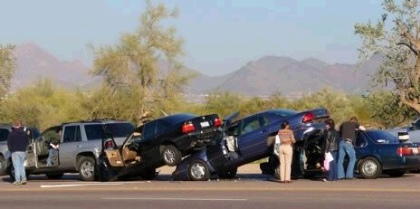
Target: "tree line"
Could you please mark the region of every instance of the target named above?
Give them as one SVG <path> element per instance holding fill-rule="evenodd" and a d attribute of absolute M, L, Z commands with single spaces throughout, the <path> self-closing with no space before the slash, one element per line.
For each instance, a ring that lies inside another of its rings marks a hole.
<path fill-rule="evenodd" d="M 420 77 L 420 44 L 418 14 L 418 1 L 408 0 L 398 4 L 391 0 L 383 0 L 384 13 L 377 23 L 359 23 L 355 25 L 355 34 L 361 37 L 362 43 L 359 49 L 361 62 L 375 54 L 382 55 L 384 62 L 371 79 L 372 87 L 365 95 L 350 94 L 328 88 L 309 94 L 297 99 L 288 99 L 280 93 L 275 93 L 267 98 L 249 97 L 231 92 L 216 90 L 210 93 L 203 104 L 190 103 L 183 95 L 182 89 L 194 75 L 185 70 L 180 58 L 183 54 L 183 39 L 177 35 L 176 28 L 164 25 L 164 21 L 176 18 L 179 13 L 177 9 L 169 9 L 162 4 L 154 4 L 148 0 L 146 9 L 139 17 L 139 25 L 134 32 L 122 34 L 118 43 L 104 46 L 89 46 L 95 56 L 90 74 L 104 78 L 101 86 L 88 90 L 59 88 L 52 80 L 43 79 L 31 86 L 20 89 L 13 93 L 10 92 L 10 81 L 16 69 L 16 61 L 12 54 L 14 47 L 10 45 L 0 45 L 0 122 L 9 122 L 16 118 L 22 119 L 27 125 L 36 126 L 42 130 L 48 127 L 63 122 L 104 118 L 121 119 L 130 120 L 138 126 L 148 120 L 168 114 L 183 112 L 198 114 L 216 113 L 223 117 L 240 110 L 242 116 L 273 108 L 285 108 L 298 111 L 321 107 L 327 108 L 337 124 L 355 115 L 364 125 L 376 128 L 388 128 L 405 123 L 417 116 L 420 111 L 419 97 L 420 93 L 419 81 Z M 162 58 L 169 63 L 168 71 L 163 72 L 158 64 Z M 384 27 L 390 18 L 395 27 Z M 390 90 L 381 88 L 392 83 L 394 87 Z"/>

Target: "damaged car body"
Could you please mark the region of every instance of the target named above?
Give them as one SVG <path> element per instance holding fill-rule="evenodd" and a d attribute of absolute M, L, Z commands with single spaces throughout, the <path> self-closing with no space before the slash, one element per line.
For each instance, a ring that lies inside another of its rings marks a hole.
<path fill-rule="evenodd" d="M 261 112 L 246 117 L 234 122 L 233 121 L 239 114 L 235 113 L 225 119 L 223 124 L 224 136 L 215 140 L 204 149 L 192 154 L 180 163 L 172 175 L 174 180 L 183 180 L 204 181 L 214 177 L 225 178 L 233 178 L 236 174 L 238 167 L 270 156 L 273 151 L 275 138 L 280 128 L 281 122 L 288 121 L 297 141 L 295 148 L 295 159 L 299 159 L 293 165 L 299 168 L 304 168 L 304 162 L 302 157 L 306 149 L 312 149 L 313 146 L 322 144 L 324 140 L 324 136 L 323 132 L 325 128 L 324 120 L 330 116 L 328 112 L 324 107 L 300 112 L 292 110 L 284 109 L 274 109 Z M 305 169 L 317 168 L 317 161 L 307 165 Z M 266 162 L 260 167 L 266 167 L 266 172 L 270 172 L 270 163 Z M 298 169 L 303 174 L 304 170 Z M 320 153 L 313 153 L 316 156 Z"/>
<path fill-rule="evenodd" d="M 214 139 L 219 137 L 222 133 L 220 130 L 221 122 L 217 114 L 212 114 L 200 116 L 190 114 L 182 113 L 163 117 L 148 122 L 136 128 L 133 133 L 129 135 L 124 143 L 118 147 L 113 140 L 112 134 L 103 138 L 102 149 L 98 165 L 98 169 L 100 174 L 99 179 L 102 181 L 108 181 L 136 177 L 146 180 L 153 179 L 157 174 L 155 169 L 165 165 L 174 166 L 180 163 L 182 158 L 198 150 L 203 148 Z"/>

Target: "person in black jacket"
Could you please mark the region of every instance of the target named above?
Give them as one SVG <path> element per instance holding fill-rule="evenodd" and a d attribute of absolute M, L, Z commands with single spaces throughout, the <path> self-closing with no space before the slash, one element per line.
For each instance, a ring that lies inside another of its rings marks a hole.
<path fill-rule="evenodd" d="M 13 123 L 12 131 L 9 135 L 7 141 L 8 148 L 11 153 L 12 161 L 15 172 L 15 182 L 12 183 L 15 185 L 27 184 L 26 174 L 24 166 L 24 162 L 26 158 L 26 151 L 29 141 L 29 139 L 24 127 L 22 127 L 21 121 L 17 119 Z"/>
<path fill-rule="evenodd" d="M 333 119 L 327 119 L 325 122 L 327 131 L 326 134 L 326 141 L 325 154 L 330 153 L 333 159 L 329 163 L 329 168 L 327 174 L 327 178 L 323 180 L 326 182 L 330 182 L 337 181 L 338 179 L 338 167 L 337 163 L 338 155 L 338 145 L 339 137 L 338 133 L 335 128 L 335 123 Z"/>

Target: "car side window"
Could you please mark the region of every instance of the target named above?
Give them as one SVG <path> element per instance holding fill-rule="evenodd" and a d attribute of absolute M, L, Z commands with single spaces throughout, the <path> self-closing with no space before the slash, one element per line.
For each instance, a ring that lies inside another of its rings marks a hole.
<path fill-rule="evenodd" d="M 7 129 L 0 129 L 0 141 L 7 141 L 8 136 L 9 134 L 9 130 Z"/>
<path fill-rule="evenodd" d="M 419 130 L 420 128 L 420 119 L 418 120 L 414 123 L 413 122 L 412 130 Z"/>
<path fill-rule="evenodd" d="M 367 143 L 366 137 L 363 132 L 358 132 L 357 134 L 355 147 L 364 147 L 368 144 Z"/>
<path fill-rule="evenodd" d="M 67 143 L 76 142 L 82 141 L 81 134 L 79 126 L 66 126 L 64 130 L 64 136 L 63 143 Z"/>
<path fill-rule="evenodd" d="M 269 121 L 267 117 L 263 116 L 260 116 L 260 126 L 263 127 L 268 126 L 269 125 Z"/>
<path fill-rule="evenodd" d="M 85 129 L 86 136 L 88 141 L 93 140 L 101 140 L 104 136 L 104 132 L 101 124 L 92 124 L 88 125 L 84 125 Z"/>
<path fill-rule="evenodd" d="M 248 119 L 245 119 L 243 125 L 242 134 L 248 133 L 253 131 L 259 129 L 260 127 L 259 117 L 258 116 L 256 117 L 252 117 Z"/>

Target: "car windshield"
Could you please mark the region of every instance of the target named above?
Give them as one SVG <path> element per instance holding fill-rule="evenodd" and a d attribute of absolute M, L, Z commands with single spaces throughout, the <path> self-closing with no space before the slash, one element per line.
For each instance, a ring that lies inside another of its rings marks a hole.
<path fill-rule="evenodd" d="M 382 131 L 377 130 L 373 131 L 367 131 L 366 134 L 373 140 L 377 143 L 388 144 L 398 144 L 399 142 L 398 138 L 395 136 L 385 131 Z"/>

